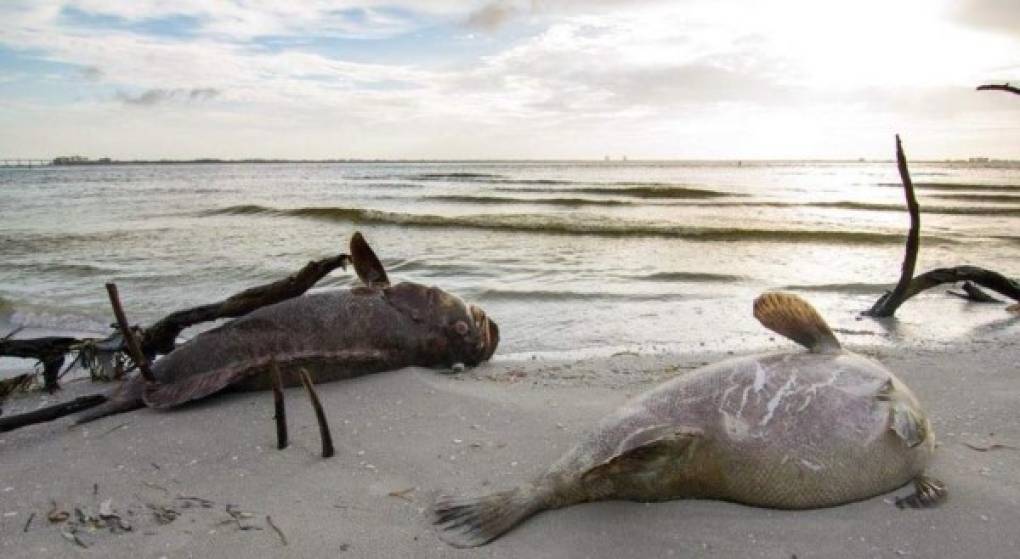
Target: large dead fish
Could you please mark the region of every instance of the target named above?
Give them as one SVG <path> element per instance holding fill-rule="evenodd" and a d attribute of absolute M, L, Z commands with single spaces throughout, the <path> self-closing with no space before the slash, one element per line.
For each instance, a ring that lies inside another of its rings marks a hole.
<path fill-rule="evenodd" d="M 407 282 L 391 285 L 382 265 L 359 232 L 351 238 L 351 260 L 363 285 L 356 288 L 305 295 L 267 306 L 198 335 L 155 362 L 151 368 L 156 382 L 148 382 L 139 376 L 128 380 L 103 403 L 77 416 L 78 424 L 144 406 L 166 409 L 228 389 L 257 390 L 271 388 L 271 367 L 278 367 L 285 385 L 300 384 L 299 370 L 307 370 L 314 384 L 411 366 L 435 367 L 461 364 L 472 366 L 491 358 L 499 342 L 498 327 L 482 310 L 438 288 Z"/>
<path fill-rule="evenodd" d="M 439 498 L 430 510 L 441 538 L 458 548 L 486 544 L 536 512 L 604 498 L 653 501 L 681 498 L 719 499 L 760 506 L 793 509 L 823 507 L 864 499 L 887 492 L 914 480 L 918 491 L 896 503 L 914 507 L 933 505 L 945 496 L 945 485 L 922 474 L 935 446 L 931 427 L 915 396 L 896 376 L 879 363 L 842 349 L 829 328 L 809 304 L 791 294 L 763 294 L 755 303 L 755 316 L 767 327 L 807 347 L 810 352 L 780 352 L 731 359 L 710 365 L 665 383 L 635 399 L 604 419 L 589 435 L 532 483 L 481 498 Z"/>

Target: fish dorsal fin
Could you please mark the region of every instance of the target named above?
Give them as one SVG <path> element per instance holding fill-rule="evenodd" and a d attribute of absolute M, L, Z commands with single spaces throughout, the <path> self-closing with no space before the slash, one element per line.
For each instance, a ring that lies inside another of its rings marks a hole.
<path fill-rule="evenodd" d="M 691 427 L 674 425 L 655 425 L 637 431 L 626 438 L 613 455 L 585 473 L 584 477 L 590 479 L 604 479 L 619 475 L 624 475 L 642 471 L 654 471 L 665 464 L 681 465 L 694 449 L 694 443 L 703 437 L 703 430 Z"/>
<path fill-rule="evenodd" d="M 834 353 L 842 347 L 825 321 L 807 301 L 793 294 L 777 292 L 764 293 L 756 299 L 754 305 L 754 315 L 765 327 L 794 341 L 817 353 Z"/>
<path fill-rule="evenodd" d="M 367 287 L 385 287 L 391 284 L 383 266 L 360 232 L 354 232 L 350 242 L 351 259 L 358 276 Z"/>

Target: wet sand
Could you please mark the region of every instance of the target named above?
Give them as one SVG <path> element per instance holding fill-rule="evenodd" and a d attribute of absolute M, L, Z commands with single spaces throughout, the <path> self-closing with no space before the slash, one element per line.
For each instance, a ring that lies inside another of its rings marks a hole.
<path fill-rule="evenodd" d="M 510 487 L 537 475 L 603 414 L 657 382 L 719 357 L 715 355 L 624 355 L 572 363 L 537 360 L 498 361 L 453 377 L 422 369 L 409 369 L 320 386 L 338 452 L 335 458 L 322 460 L 312 410 L 300 388 L 286 391 L 292 446 L 277 451 L 270 393 L 227 394 L 170 412 L 142 410 L 69 429 L 69 418 L 0 435 L 0 555 L 6 558 L 59 556 L 152 557 L 491 557 L 915 557 L 1020 557 L 1020 449 L 976 450 L 996 443 L 1020 448 L 1018 345 L 971 345 L 951 352 L 883 349 L 869 351 L 899 373 L 920 397 L 931 416 L 940 445 L 930 473 L 948 483 L 951 498 L 939 509 L 920 511 L 895 509 L 888 495 L 840 507 L 809 511 L 778 511 L 712 501 L 676 501 L 664 503 L 599 502 L 539 514 L 485 548 L 458 551 L 437 539 L 422 514 L 435 490 L 473 495 Z M 131 527 L 130 533 L 80 528 L 77 535 L 85 550 L 63 534 L 75 520 L 74 506 L 93 517 L 104 501 Z M 7 403 L 4 413 L 16 413 L 40 404 L 38 394 Z M 61 399 L 95 391 L 96 386 L 77 381 L 62 392 Z M 49 523 L 51 500 L 72 515 L 67 522 Z M 151 507 L 177 517 L 160 524 Z"/>

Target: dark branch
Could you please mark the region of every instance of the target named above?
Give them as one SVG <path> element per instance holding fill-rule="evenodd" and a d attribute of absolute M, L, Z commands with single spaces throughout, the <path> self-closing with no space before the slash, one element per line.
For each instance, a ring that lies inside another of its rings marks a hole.
<path fill-rule="evenodd" d="M 896 148 L 897 166 L 904 189 L 907 207 L 910 217 L 910 227 L 907 238 L 904 259 L 899 280 L 893 291 L 883 296 L 865 314 L 872 316 L 885 317 L 892 316 L 896 310 L 908 296 L 907 293 L 915 270 L 920 238 L 920 210 L 916 198 L 905 155 L 902 148 L 900 137 L 896 134 Z"/>
<path fill-rule="evenodd" d="M 975 89 L 978 91 L 987 91 L 991 90 L 996 91 L 1003 91 L 1015 94 L 1020 95 L 1020 88 L 1012 86 L 1008 83 L 1002 84 L 987 84 L 979 86 Z"/>
<path fill-rule="evenodd" d="M 81 341 L 70 337 L 44 337 L 32 339 L 6 339 L 0 340 L 0 355 L 4 356 L 35 359 L 42 363 L 43 367 L 44 386 L 51 393 L 58 388 L 57 377 L 66 355 Z"/>
<path fill-rule="evenodd" d="M 77 398 L 68 402 L 45 407 L 35 411 L 15 415 L 8 417 L 0 418 L 0 432 L 4 432 L 28 425 L 49 421 L 93 407 L 107 401 L 106 395 L 91 395 Z"/>
<path fill-rule="evenodd" d="M 242 316 L 258 308 L 301 295 L 328 274 L 339 267 L 345 269 L 350 258 L 345 253 L 328 258 L 310 262 L 295 274 L 278 281 L 248 289 L 221 301 L 175 312 L 165 317 L 145 330 L 142 335 L 142 351 L 150 356 L 168 353 L 174 349 L 176 339 L 182 330 L 196 324 L 219 319 Z"/>
<path fill-rule="evenodd" d="M 144 379 L 149 382 L 155 382 L 156 380 L 150 368 L 148 359 L 142 351 L 134 332 L 131 328 L 121 304 L 116 284 L 107 282 L 106 286 L 111 304 L 121 333 L 125 341 L 130 357 L 135 363 Z"/>

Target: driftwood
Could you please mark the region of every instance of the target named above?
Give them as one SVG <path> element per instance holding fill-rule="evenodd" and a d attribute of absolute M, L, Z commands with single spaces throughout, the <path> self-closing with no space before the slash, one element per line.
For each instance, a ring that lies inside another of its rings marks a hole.
<path fill-rule="evenodd" d="M 70 401 L 42 408 L 35 411 L 0 418 L 0 432 L 5 432 L 25 426 L 48 421 L 91 408 L 106 401 L 106 395 L 90 395 L 80 397 Z"/>
<path fill-rule="evenodd" d="M 920 229 L 920 211 L 899 136 L 896 135 L 896 149 L 897 163 L 907 202 L 907 206 L 910 217 L 910 224 L 900 278 L 895 288 L 881 296 L 870 309 L 862 314 L 877 317 L 890 317 L 908 299 L 923 291 L 944 283 L 973 282 L 1015 300 L 1020 300 L 1020 284 L 996 272 L 979 267 L 967 265 L 948 268 L 933 269 L 918 276 L 913 276 L 919 249 Z"/>
<path fill-rule="evenodd" d="M 136 364 L 154 359 L 156 355 L 168 353 L 174 349 L 178 335 L 188 327 L 205 322 L 242 316 L 256 309 L 301 295 L 336 268 L 346 269 L 351 257 L 345 253 L 308 263 L 296 273 L 275 282 L 247 289 L 219 302 L 173 312 L 142 331 L 139 337 L 140 353 L 131 357 Z M 0 340 L 0 356 L 6 356 L 37 359 L 42 364 L 46 388 L 51 392 L 59 388 L 58 375 L 67 354 L 88 347 L 94 348 L 104 340 L 63 337 L 50 337 L 30 339 L 9 339 L 10 335 Z M 112 286 L 111 303 L 115 309 L 119 306 L 119 297 L 115 297 L 116 287 Z M 129 341 L 124 340 L 115 351 L 129 352 Z M 121 325 L 118 318 L 118 331 L 127 332 L 134 330 Z"/>
<path fill-rule="evenodd" d="M 1007 82 L 1003 84 L 987 84 L 979 86 L 975 89 L 978 91 L 986 91 L 990 90 L 997 91 L 1003 91 L 1015 94 L 1020 95 L 1020 88 L 1012 86 Z"/>
<path fill-rule="evenodd" d="M 70 337 L 45 337 L 32 339 L 8 339 L 0 340 L 0 355 L 12 357 L 37 359 L 43 366 L 44 387 L 51 393 L 59 387 L 58 382 L 59 372 L 65 361 L 65 356 L 81 343 L 81 340 Z"/>
<path fill-rule="evenodd" d="M 969 301 L 980 303 L 996 303 L 1001 304 L 1003 301 L 993 297 L 973 283 L 969 281 L 965 281 L 961 287 L 963 291 L 962 293 L 950 290 L 946 292 L 951 295 L 959 297 Z"/>
<path fill-rule="evenodd" d="M 251 288 L 218 302 L 174 312 L 144 330 L 141 337 L 142 351 L 151 358 L 157 354 L 166 354 L 174 349 L 176 339 L 182 330 L 193 325 L 223 318 L 232 318 L 242 316 L 258 308 L 272 304 L 301 295 L 328 274 L 337 268 L 346 269 L 346 265 L 350 260 L 350 256 L 345 253 L 332 257 L 310 262 L 296 273 L 276 282 Z"/>
<path fill-rule="evenodd" d="M 136 337 L 126 317 L 126 315 L 121 304 L 117 287 L 115 283 L 107 283 L 106 287 L 113 311 L 115 315 L 118 327 L 123 338 L 129 355 L 135 363 L 144 379 L 149 382 L 155 382 L 155 378 L 149 366 L 149 360 L 143 353 Z"/>

